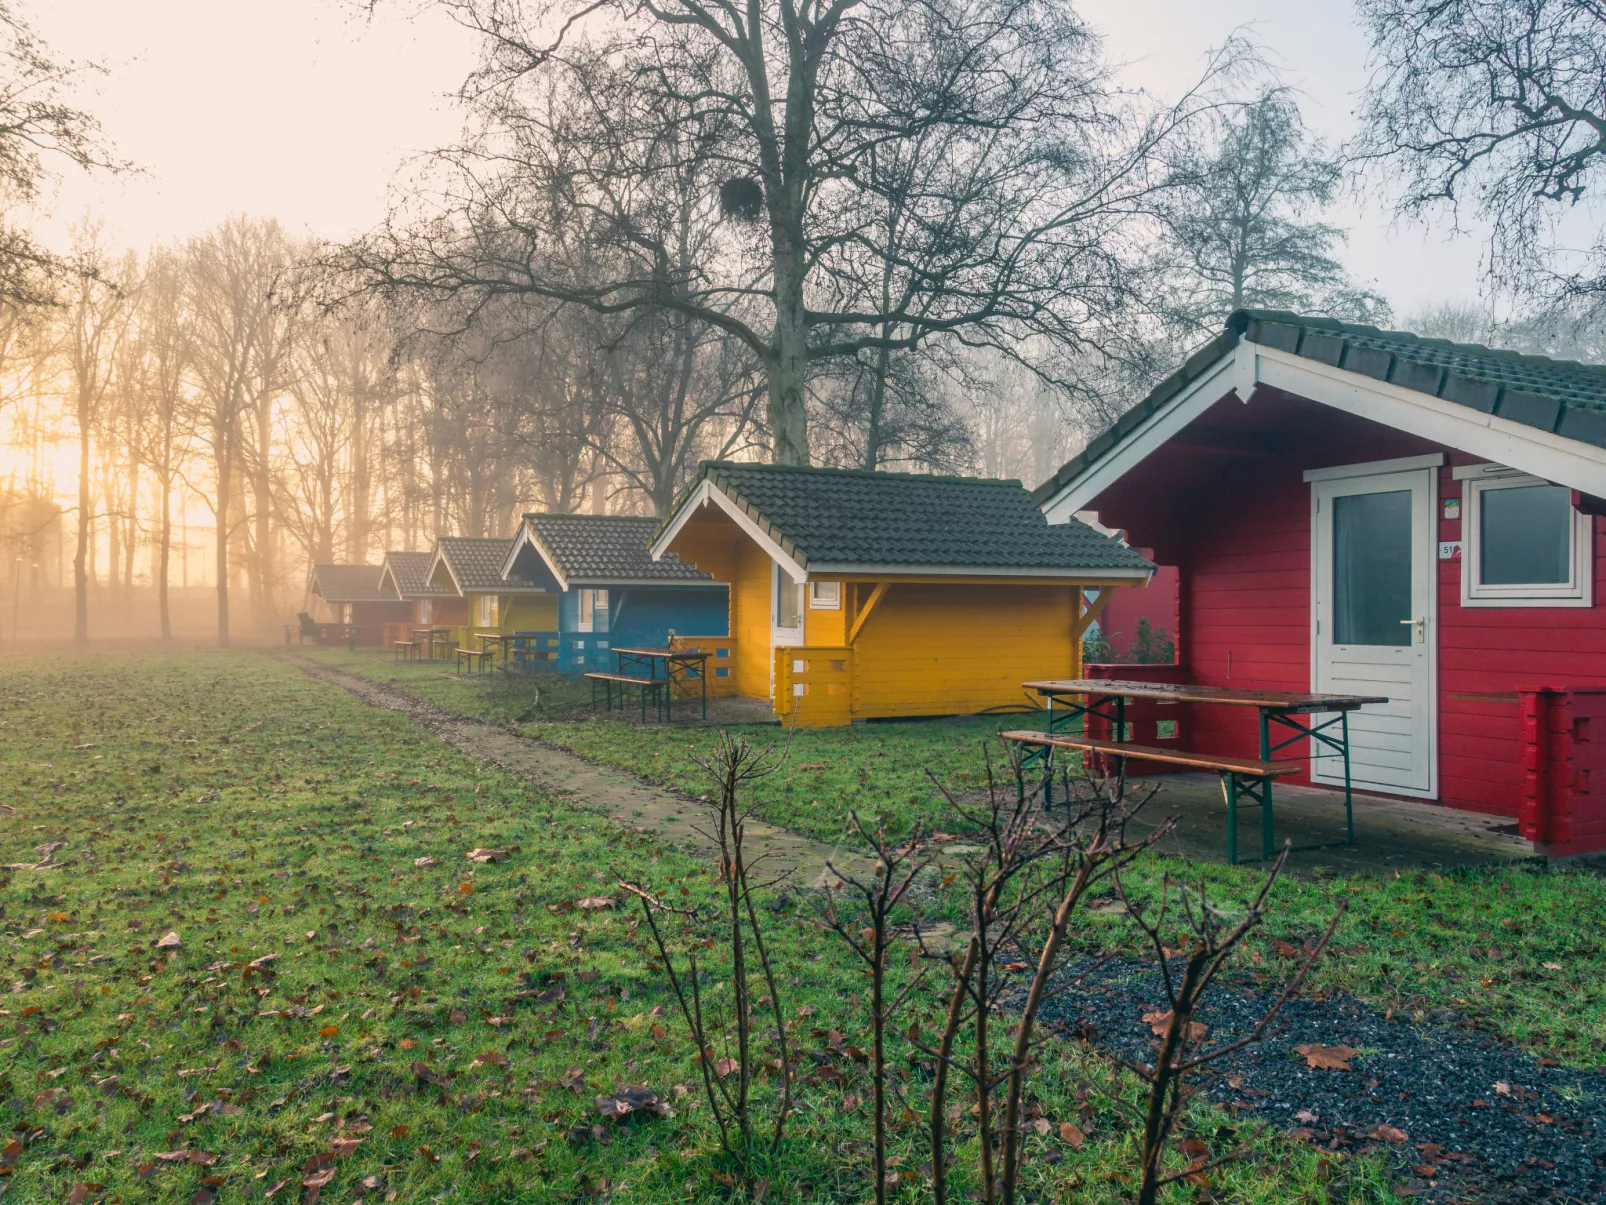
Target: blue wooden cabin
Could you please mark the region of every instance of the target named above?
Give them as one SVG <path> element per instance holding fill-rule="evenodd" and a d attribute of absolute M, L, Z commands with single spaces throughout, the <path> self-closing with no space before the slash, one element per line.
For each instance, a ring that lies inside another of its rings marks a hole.
<path fill-rule="evenodd" d="M 617 671 L 616 647 L 666 647 L 672 632 L 681 637 L 728 638 L 729 586 L 671 556 L 654 561 L 646 546 L 659 525 L 656 519 L 621 516 L 538 513 L 525 515 L 502 572 L 507 581 L 558 592 L 557 671 L 567 674 Z M 714 676 L 727 677 L 730 666 L 711 663 Z"/>

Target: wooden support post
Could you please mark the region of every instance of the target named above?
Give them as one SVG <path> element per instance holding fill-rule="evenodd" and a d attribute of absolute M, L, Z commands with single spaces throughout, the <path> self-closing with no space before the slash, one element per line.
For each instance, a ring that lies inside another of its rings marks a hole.
<path fill-rule="evenodd" d="M 1088 629 L 1098 618 L 1120 586 L 1107 585 L 1099 588 L 1099 595 L 1090 605 L 1086 604 L 1083 588 L 1078 588 L 1077 598 L 1079 614 L 1075 622 L 1073 637 L 1080 641 L 1085 635 Z"/>
<path fill-rule="evenodd" d="M 860 608 L 848 633 L 846 642 L 850 647 L 854 644 L 859 633 L 868 617 L 888 590 L 891 583 L 883 581 L 876 584 L 869 597 Z"/>

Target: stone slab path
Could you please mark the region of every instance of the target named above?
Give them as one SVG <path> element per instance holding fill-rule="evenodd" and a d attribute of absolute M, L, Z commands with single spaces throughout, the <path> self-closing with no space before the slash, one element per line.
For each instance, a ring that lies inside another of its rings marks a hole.
<path fill-rule="evenodd" d="M 570 752 L 501 727 L 462 717 L 376 682 L 289 652 L 276 655 L 315 679 L 343 689 L 374 708 L 406 714 L 419 727 L 460 753 L 543 786 L 577 807 L 606 815 L 616 823 L 708 859 L 715 857 L 713 843 L 698 829 L 706 827 L 704 807 L 699 801 L 649 784 L 621 771 L 594 764 Z M 753 819 L 746 824 L 749 854 L 765 854 L 761 878 L 768 880 L 785 872 L 798 887 L 817 887 L 835 879 L 830 866 L 855 875 L 870 873 L 874 864 L 865 856 Z"/>

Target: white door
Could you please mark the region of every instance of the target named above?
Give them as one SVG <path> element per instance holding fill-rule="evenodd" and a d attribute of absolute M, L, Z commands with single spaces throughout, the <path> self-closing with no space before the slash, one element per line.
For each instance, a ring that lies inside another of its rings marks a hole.
<path fill-rule="evenodd" d="M 1365 706 L 1349 715 L 1351 778 L 1355 787 L 1431 798 L 1436 796 L 1435 469 L 1415 469 L 1313 480 L 1313 690 L 1388 697 L 1389 703 Z M 1312 762 L 1313 779 L 1321 784 L 1343 785 L 1342 761 L 1332 756 Z"/>
<path fill-rule="evenodd" d="M 802 646 L 804 642 L 803 585 L 796 583 L 779 563 L 772 561 L 771 584 L 771 648 Z M 773 651 L 770 666 L 770 686 L 772 699 L 774 692 L 773 669 L 774 669 Z"/>

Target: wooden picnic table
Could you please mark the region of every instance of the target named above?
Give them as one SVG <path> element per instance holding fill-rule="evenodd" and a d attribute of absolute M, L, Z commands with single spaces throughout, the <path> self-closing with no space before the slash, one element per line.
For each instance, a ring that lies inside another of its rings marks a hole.
<path fill-rule="evenodd" d="M 617 657 L 620 675 L 629 677 L 634 669 L 645 668 L 645 678 L 651 680 L 661 678 L 664 682 L 662 710 L 665 719 L 672 719 L 672 697 L 677 684 L 685 684 L 689 668 L 696 665 L 701 686 L 701 713 L 704 720 L 707 716 L 707 664 L 710 654 L 702 649 L 680 649 L 645 647 L 615 647 L 613 651 Z M 658 675 L 657 666 L 661 660 L 664 666 L 664 674 Z"/>
<path fill-rule="evenodd" d="M 437 643 L 446 646 L 446 651 L 450 652 L 450 639 L 451 629 L 447 627 L 423 627 L 409 630 L 411 635 L 427 647 L 429 660 L 436 660 L 435 651 Z"/>
<path fill-rule="evenodd" d="M 1367 705 L 1387 703 L 1388 697 L 1324 692 L 1260 690 L 1173 683 L 1095 679 L 1035 680 L 1023 686 L 1047 699 L 1047 732 L 1058 732 L 1091 715 L 1109 722 L 1115 742 L 1126 739 L 1126 700 L 1141 699 L 1163 702 L 1249 707 L 1258 712 L 1260 762 L 1282 761 L 1274 755 L 1303 740 L 1310 740 L 1309 760 L 1329 755 L 1342 758 L 1347 845 L 1354 841 L 1348 714 Z M 1273 837 L 1269 798 L 1262 818 L 1267 857 Z M 1052 746 L 1043 746 L 1027 756 L 1027 761 L 1043 759 L 1051 769 Z"/>
<path fill-rule="evenodd" d="M 515 642 L 522 638 L 512 633 L 475 633 L 481 644 L 481 650 L 488 653 L 491 645 L 500 646 L 504 665 L 509 659 Z"/>

